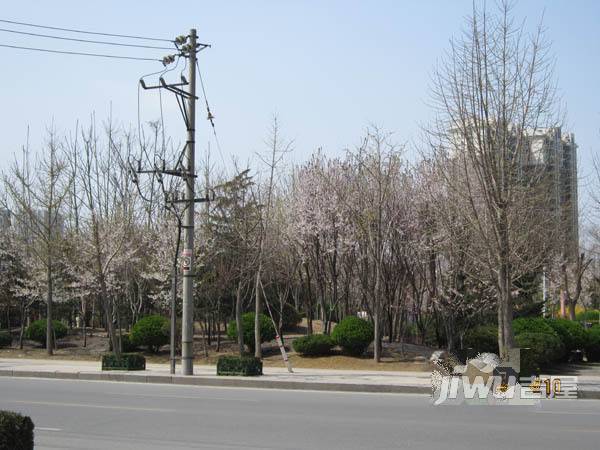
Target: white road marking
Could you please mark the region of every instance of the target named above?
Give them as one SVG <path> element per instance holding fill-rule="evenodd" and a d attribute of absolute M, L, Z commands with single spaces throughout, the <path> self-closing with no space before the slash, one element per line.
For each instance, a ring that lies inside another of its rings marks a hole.
<path fill-rule="evenodd" d="M 544 414 L 565 415 L 587 415 L 600 416 L 600 413 L 591 412 L 577 411 L 536 411 L 537 414 Z"/>
<path fill-rule="evenodd" d="M 40 427 L 36 426 L 34 430 L 37 431 L 43 431 L 58 432 L 63 430 L 59 428 L 45 427 Z"/>
<path fill-rule="evenodd" d="M 149 408 L 142 408 L 122 406 L 98 405 L 90 404 L 72 403 L 54 402 L 32 401 L 14 400 L 6 399 L 2 399 L 2 402 L 22 404 L 40 405 L 57 406 L 76 407 L 80 407 L 102 409 L 127 410 L 132 411 L 164 412 L 172 413 L 176 411 L 173 409 Z"/>
<path fill-rule="evenodd" d="M 175 395 L 163 394 L 151 394 L 153 393 L 146 394 L 114 392 L 107 392 L 106 394 L 121 396 L 125 396 L 145 398 L 145 397 L 162 398 L 182 399 L 199 400 L 211 400 L 226 401 L 245 402 L 258 403 L 260 400 L 246 399 L 233 398 L 215 397 L 208 397 Z"/>

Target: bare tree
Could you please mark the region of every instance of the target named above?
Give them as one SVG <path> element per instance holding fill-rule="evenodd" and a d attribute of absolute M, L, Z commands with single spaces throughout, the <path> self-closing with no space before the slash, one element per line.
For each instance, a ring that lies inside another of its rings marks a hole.
<path fill-rule="evenodd" d="M 532 36 L 527 35 L 523 24 L 515 24 L 508 0 L 499 3 L 497 13 L 475 6 L 461 37 L 451 41 L 450 49 L 433 74 L 432 97 L 438 114 L 434 125 L 428 130 L 439 170 L 461 206 L 458 210 L 464 217 L 470 233 L 480 246 L 474 254 L 487 271 L 487 281 L 496 289 L 500 353 L 503 358 L 508 358 L 508 353 L 513 344 L 512 320 L 513 308 L 513 282 L 525 273 L 537 270 L 547 256 L 544 245 L 535 249 L 542 235 L 549 242 L 543 192 L 544 169 L 531 150 L 530 135 L 541 128 L 557 126 L 558 121 L 552 63 L 541 25 Z"/>
<path fill-rule="evenodd" d="M 64 224 L 62 210 L 72 182 L 65 163 L 61 157 L 55 132 L 49 131 L 44 156 L 36 160 L 32 175 L 29 160 L 29 148 L 24 146 L 22 163 L 15 161 L 12 168 L 12 175 L 3 174 L 4 189 L 8 196 L 5 207 L 10 211 L 20 231 L 19 236 L 28 250 L 44 267 L 46 274 L 47 331 L 46 346 L 48 355 L 52 355 L 55 343 L 52 324 L 54 283 L 56 262 L 61 243 L 61 236 Z"/>
<path fill-rule="evenodd" d="M 124 163 L 127 159 L 122 157 L 121 142 L 117 139 L 115 130 L 110 120 L 106 125 L 106 141 L 103 148 L 96 133 L 94 122 L 82 136 L 83 144 L 82 155 L 78 172 L 83 198 L 82 205 L 85 209 L 85 224 L 87 236 L 82 249 L 89 257 L 98 286 L 98 292 L 105 316 L 108 335 L 114 352 L 119 355 L 121 346 L 115 327 L 119 323 L 114 298 L 109 291 L 109 272 L 123 253 L 131 235 L 130 227 L 133 213 L 130 203 L 132 194 L 128 190 L 133 185 L 127 179 L 129 172 Z"/>
<path fill-rule="evenodd" d="M 257 265 L 254 290 L 255 294 L 255 357 L 262 358 L 260 324 L 260 315 L 262 310 L 261 293 L 263 289 L 261 280 L 264 261 L 265 240 L 269 229 L 271 218 L 274 190 L 276 179 L 276 172 L 286 153 L 292 149 L 293 141 L 284 141 L 281 136 L 280 129 L 277 117 L 275 116 L 272 123 L 270 136 L 266 142 L 269 152 L 268 158 L 260 158 L 268 168 L 268 180 L 264 197 L 264 208 L 260 208 L 262 213 L 260 219 Z M 258 190 L 257 198 L 263 197 Z"/>

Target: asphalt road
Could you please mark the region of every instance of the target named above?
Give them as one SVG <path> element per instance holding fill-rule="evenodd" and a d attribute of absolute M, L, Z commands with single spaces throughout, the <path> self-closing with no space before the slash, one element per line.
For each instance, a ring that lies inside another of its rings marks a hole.
<path fill-rule="evenodd" d="M 388 394 L 367 394 L 201 387 L 126 383 L 0 378 L 0 408 L 18 411 L 31 416 L 36 426 L 36 449 L 327 449 L 487 449 L 600 449 L 600 400 L 549 400 L 540 407 L 431 406 L 427 396 Z"/>

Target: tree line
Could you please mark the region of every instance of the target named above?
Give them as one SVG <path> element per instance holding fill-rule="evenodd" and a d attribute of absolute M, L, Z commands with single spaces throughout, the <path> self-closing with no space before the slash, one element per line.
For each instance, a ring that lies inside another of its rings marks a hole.
<path fill-rule="evenodd" d="M 313 332 L 313 320 L 321 320 L 325 334 L 346 315 L 359 315 L 373 322 L 375 332 L 374 359 L 380 361 L 383 342 L 410 339 L 452 348 L 461 347 L 464 334 L 474 323 L 497 321 L 501 356 L 513 346 L 512 317 L 541 307 L 542 276 L 547 276 L 551 293 L 562 290 L 572 311 L 585 289 L 597 289 L 597 278 L 583 276 L 596 266 L 576 248 L 574 256 L 562 224 L 551 208 L 549 166 L 536 159 L 531 143 L 532 131 L 560 126 L 561 118 L 550 53 L 541 27 L 531 34 L 513 19 L 509 5 L 502 3 L 492 12 L 475 8 L 460 37 L 452 40 L 448 51 L 433 71 L 430 96 L 434 119 L 424 127 L 417 160 L 410 160 L 393 134 L 372 125 L 366 129 L 356 145 L 337 158 L 318 150 L 304 163 L 289 166 L 287 159 L 295 144 L 284 138 L 277 118 L 273 121 L 264 150 L 251 165 L 234 160 L 229 169 L 217 169 L 208 156 L 203 162 L 196 188 L 212 199 L 196 212 L 196 257 L 195 314 L 208 338 L 220 340 L 222 324 L 235 317 L 240 325 L 242 311 L 272 309 L 281 322 L 285 305 L 291 305 L 306 317 L 308 334 Z M 148 312 L 168 313 L 178 244 L 178 205 L 171 200 L 181 195 L 182 185 L 158 174 L 139 176 L 135 167 L 173 167 L 180 155 L 176 145 L 165 136 L 160 122 L 150 123 L 136 132 L 114 124 L 112 118 L 99 124 L 93 117 L 89 124 L 62 135 L 49 130 L 43 150 L 34 155 L 26 145 L 3 175 L 1 205 L 10 225 L 3 228 L 0 239 L 3 273 L 1 299 L 8 326 L 20 324 L 22 340 L 26 319 L 34 310 L 46 318 L 79 316 L 83 327 L 105 326 L 114 349 L 119 346 L 119 334 Z M 55 348 L 48 319 L 48 352 Z M 260 340 L 255 348 L 260 357 Z"/>

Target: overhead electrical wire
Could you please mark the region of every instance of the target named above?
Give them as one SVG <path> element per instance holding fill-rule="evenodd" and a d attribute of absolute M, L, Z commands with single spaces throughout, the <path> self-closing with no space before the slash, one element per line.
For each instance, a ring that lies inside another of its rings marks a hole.
<path fill-rule="evenodd" d="M 207 98 L 206 92 L 202 76 L 197 58 L 196 61 L 196 65 L 198 76 L 203 94 L 208 116 L 208 120 L 210 121 L 218 151 L 222 162 L 225 167 L 225 162 L 223 152 L 219 141 L 214 123 L 214 118 L 212 115 Z"/>
<path fill-rule="evenodd" d="M 47 38 L 62 40 L 79 42 L 97 44 L 111 45 L 116 46 L 131 47 L 151 49 L 170 50 L 175 50 L 175 47 L 164 47 L 147 45 L 139 44 L 130 44 L 107 41 L 102 41 L 82 39 L 51 35 L 36 33 L 0 28 L 0 32 L 5 32 L 24 35 Z"/>
<path fill-rule="evenodd" d="M 45 49 L 41 48 L 20 46 L 5 44 L 0 44 L 0 47 L 26 50 L 50 53 L 64 54 L 82 56 L 98 57 L 107 58 L 130 60 L 147 61 L 157 61 L 163 63 L 162 59 L 144 57 L 126 56 L 105 54 L 93 53 L 71 51 L 61 50 Z"/>
<path fill-rule="evenodd" d="M 133 39 L 153 41 L 170 42 L 175 42 L 171 39 L 165 39 L 152 37 L 148 37 L 133 35 L 118 34 L 83 30 L 48 26 L 42 25 L 23 22 L 13 21 L 4 19 L 0 19 L 0 22 L 31 27 L 76 33 L 95 35 L 115 37 Z"/>

